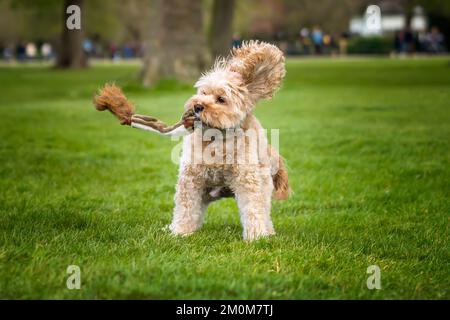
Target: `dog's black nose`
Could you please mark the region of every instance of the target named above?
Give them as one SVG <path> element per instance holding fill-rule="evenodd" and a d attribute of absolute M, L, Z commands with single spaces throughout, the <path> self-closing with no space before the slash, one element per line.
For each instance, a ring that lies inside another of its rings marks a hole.
<path fill-rule="evenodd" d="M 204 110 L 204 106 L 200 104 L 196 104 L 195 106 L 194 104 L 194 110 L 197 114 L 198 113 Z"/>

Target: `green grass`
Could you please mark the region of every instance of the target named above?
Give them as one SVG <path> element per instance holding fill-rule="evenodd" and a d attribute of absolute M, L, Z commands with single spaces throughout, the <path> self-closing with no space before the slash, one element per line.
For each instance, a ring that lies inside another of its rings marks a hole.
<path fill-rule="evenodd" d="M 0 298 L 160 298 L 347 299 L 393 299 L 450 298 L 449 213 L 450 151 L 450 65 L 447 59 L 419 60 L 371 60 L 335 61 L 323 60 L 289 61 L 285 85 L 272 101 L 261 103 L 255 112 L 266 128 L 280 128 L 281 152 L 287 160 L 294 194 L 289 201 L 274 203 L 272 214 L 278 236 L 252 243 L 243 243 L 236 205 L 230 199 L 210 206 L 203 229 L 189 238 L 173 237 L 161 229 L 170 222 L 177 168 L 170 160 L 170 152 L 177 142 L 141 131 L 119 126 L 110 114 L 96 112 L 91 105 L 92 94 L 103 82 L 115 80 L 138 105 L 139 112 L 156 116 L 168 122 L 176 121 L 192 88 L 162 84 L 157 90 L 142 90 L 134 79 L 138 66 L 97 66 L 87 71 L 59 71 L 41 67 L 1 67 L 0 75 Z M 81 267 L 81 290 L 68 290 L 66 269 L 71 263 Z M 366 268 L 374 264 L 381 267 L 381 290 L 368 290 Z"/>

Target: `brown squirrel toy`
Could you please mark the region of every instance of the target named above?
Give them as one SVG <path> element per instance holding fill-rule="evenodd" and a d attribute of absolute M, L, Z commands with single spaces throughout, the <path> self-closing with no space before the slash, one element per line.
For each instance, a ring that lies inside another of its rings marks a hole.
<path fill-rule="evenodd" d="M 121 88 L 113 84 L 106 84 L 93 99 L 94 106 L 99 111 L 109 110 L 114 115 L 117 117 L 122 125 L 128 125 L 137 128 L 158 133 L 162 135 L 175 136 L 185 135 L 191 133 L 194 127 L 194 123 L 197 119 L 193 110 L 187 110 L 179 121 L 173 125 L 168 125 L 154 117 L 136 114 L 134 105 L 128 100 L 122 91 Z"/>

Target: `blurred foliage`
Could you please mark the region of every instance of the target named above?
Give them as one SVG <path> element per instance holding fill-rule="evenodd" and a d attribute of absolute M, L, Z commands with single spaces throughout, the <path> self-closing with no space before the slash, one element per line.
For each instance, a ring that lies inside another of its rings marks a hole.
<path fill-rule="evenodd" d="M 0 29 L 8 31 L 0 33 L 0 41 L 6 42 L 15 41 L 20 41 L 26 39 L 51 39 L 60 33 L 61 27 L 61 22 L 62 0 L 37 0 L 32 2 L 24 0 L 0 0 Z"/>
<path fill-rule="evenodd" d="M 393 42 L 392 38 L 388 37 L 381 37 L 377 36 L 375 37 L 356 37 L 349 40 L 348 47 L 348 53 L 353 54 L 389 54 L 393 47 Z"/>

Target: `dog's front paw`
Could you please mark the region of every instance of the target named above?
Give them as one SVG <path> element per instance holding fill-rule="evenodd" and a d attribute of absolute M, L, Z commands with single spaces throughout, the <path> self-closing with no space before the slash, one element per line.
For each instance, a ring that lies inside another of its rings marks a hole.
<path fill-rule="evenodd" d="M 196 230 L 191 228 L 181 227 L 178 225 L 174 225 L 173 223 L 171 224 L 166 226 L 166 230 L 170 230 L 171 233 L 176 236 L 188 236 L 194 233 Z"/>
<path fill-rule="evenodd" d="M 244 229 L 243 237 L 245 241 L 252 241 L 271 236 L 276 234 L 274 229 L 271 227 L 261 226 L 263 227 L 255 226 L 251 226 Z"/>

